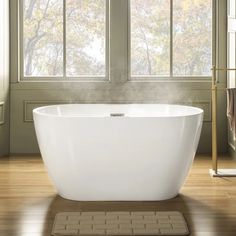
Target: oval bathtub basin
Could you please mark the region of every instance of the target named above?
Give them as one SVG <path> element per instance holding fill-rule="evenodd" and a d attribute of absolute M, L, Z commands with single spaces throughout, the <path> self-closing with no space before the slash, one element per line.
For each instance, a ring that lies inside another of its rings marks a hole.
<path fill-rule="evenodd" d="M 198 144 L 202 126 L 203 110 L 198 108 L 186 106 L 157 104 L 70 104 L 68 105 L 56 105 L 37 108 L 33 110 L 34 121 L 39 147 L 49 174 L 59 194 L 66 199 L 82 201 L 136 201 L 147 200 L 152 201 L 169 199 L 176 196 L 184 182 L 193 161 Z"/>

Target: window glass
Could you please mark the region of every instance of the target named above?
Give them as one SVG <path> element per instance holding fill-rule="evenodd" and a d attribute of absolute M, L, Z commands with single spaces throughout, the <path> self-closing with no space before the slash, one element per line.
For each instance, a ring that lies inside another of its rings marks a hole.
<path fill-rule="evenodd" d="M 23 48 L 24 76 L 62 76 L 63 72 L 63 0 L 24 0 L 23 9 Z"/>
<path fill-rule="evenodd" d="M 105 44 L 106 38 L 106 0 L 65 0 L 24 0 L 23 9 L 23 48 L 24 76 L 33 77 L 45 77 L 64 76 L 71 77 L 94 76 L 105 76 L 106 72 L 106 48 Z M 64 64 L 64 58 L 66 61 Z"/>
<path fill-rule="evenodd" d="M 104 76 L 105 74 L 105 62 L 106 54 L 105 56 L 106 22 L 106 0 L 66 0 L 66 14 L 67 18 L 66 29 L 66 54 L 67 58 L 66 63 L 66 68 L 67 76 L 87 76 L 91 75 Z"/>
<path fill-rule="evenodd" d="M 173 74 L 177 76 L 203 76 L 210 75 L 210 70 L 212 62 L 212 0 L 174 0 L 173 3 Z"/>
<path fill-rule="evenodd" d="M 131 20 L 130 25 L 131 43 L 131 76 L 136 76 L 168 75 L 170 74 L 170 0 L 130 0 L 130 15 Z"/>

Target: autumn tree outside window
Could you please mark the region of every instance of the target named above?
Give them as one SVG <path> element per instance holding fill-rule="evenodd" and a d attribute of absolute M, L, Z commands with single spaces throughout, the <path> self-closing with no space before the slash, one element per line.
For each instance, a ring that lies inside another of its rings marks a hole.
<path fill-rule="evenodd" d="M 65 0 L 23 0 L 23 38 L 22 42 L 23 53 L 22 57 L 24 76 L 27 77 L 77 77 L 86 76 L 84 77 L 95 76 L 99 77 L 105 76 L 106 70 L 106 20 L 106 9 L 107 5 L 105 0 Z"/>
<path fill-rule="evenodd" d="M 131 76 L 172 76 L 209 76 L 212 62 L 212 0 L 130 0 L 131 46 Z"/>
<path fill-rule="evenodd" d="M 109 60 L 110 52 L 109 48 L 111 37 L 110 36 L 109 23 L 113 16 L 109 14 L 109 0 L 20 0 L 21 4 L 21 50 L 21 63 L 22 77 L 28 79 L 39 78 L 61 78 L 65 79 L 78 78 L 86 78 L 109 79 L 109 74 L 113 72 L 109 66 Z M 209 77 L 212 60 L 212 0 L 127 0 L 127 4 L 129 16 L 127 23 L 129 31 L 127 39 L 128 51 L 127 65 L 130 79 L 149 78 L 156 79 L 160 78 L 189 77 L 196 76 Z"/>

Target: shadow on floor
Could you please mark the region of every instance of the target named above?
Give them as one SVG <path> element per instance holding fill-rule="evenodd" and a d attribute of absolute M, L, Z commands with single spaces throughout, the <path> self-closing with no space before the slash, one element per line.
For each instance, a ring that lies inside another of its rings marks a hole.
<path fill-rule="evenodd" d="M 50 236 L 55 215 L 59 212 L 88 211 L 179 211 L 183 213 L 188 223 L 189 229 L 191 233 L 191 236 L 236 236 L 236 215 L 226 216 L 223 212 L 208 206 L 207 206 L 200 201 L 193 199 L 183 195 L 179 195 L 175 198 L 170 200 L 154 202 L 145 202 L 147 201 L 139 202 L 78 202 L 64 199 L 57 195 L 51 197 L 31 200 L 27 203 L 24 204 L 18 213 L 12 212 L 6 216 L 5 221 L 8 226 L 4 232 L 2 230 L 1 236 Z"/>

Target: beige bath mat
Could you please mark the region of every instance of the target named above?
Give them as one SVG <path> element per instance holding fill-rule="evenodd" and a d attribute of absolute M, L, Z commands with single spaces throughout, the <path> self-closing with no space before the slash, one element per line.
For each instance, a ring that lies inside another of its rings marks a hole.
<path fill-rule="evenodd" d="M 142 212 L 68 212 L 58 213 L 55 218 L 54 224 L 53 226 L 52 235 L 65 235 L 63 236 L 72 235 L 188 235 L 189 233 L 187 225 L 185 220 L 183 216 L 180 212 L 170 212 L 165 211 L 159 212 L 144 211 Z"/>

